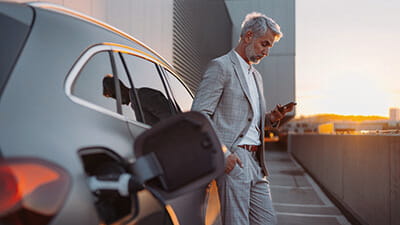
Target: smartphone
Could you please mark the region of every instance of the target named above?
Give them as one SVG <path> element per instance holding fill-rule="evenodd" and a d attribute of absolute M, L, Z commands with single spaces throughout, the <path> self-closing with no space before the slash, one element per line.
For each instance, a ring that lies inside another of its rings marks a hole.
<path fill-rule="evenodd" d="M 286 110 L 290 107 L 297 105 L 297 103 L 295 102 L 290 102 L 281 107 L 278 107 L 279 112 L 284 113 L 288 112 Z"/>

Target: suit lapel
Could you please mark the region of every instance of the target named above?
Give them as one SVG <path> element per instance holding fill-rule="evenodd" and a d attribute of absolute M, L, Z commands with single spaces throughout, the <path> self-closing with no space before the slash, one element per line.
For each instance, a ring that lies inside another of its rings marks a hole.
<path fill-rule="evenodd" d="M 262 116 L 265 111 L 266 113 L 266 108 L 265 101 L 263 93 L 263 85 L 262 81 L 261 76 L 258 72 L 259 71 L 254 71 L 253 73 L 255 80 L 258 91 L 260 104 L 261 106 L 261 114 Z"/>
<path fill-rule="evenodd" d="M 235 71 L 235 75 L 236 75 L 239 81 L 243 91 L 244 92 L 247 99 L 252 108 L 253 107 L 251 103 L 250 97 L 249 88 L 245 79 L 246 79 L 241 68 L 240 62 L 239 61 L 233 49 L 230 53 L 230 58 L 233 65 Z M 252 110 L 254 111 L 253 108 Z"/>

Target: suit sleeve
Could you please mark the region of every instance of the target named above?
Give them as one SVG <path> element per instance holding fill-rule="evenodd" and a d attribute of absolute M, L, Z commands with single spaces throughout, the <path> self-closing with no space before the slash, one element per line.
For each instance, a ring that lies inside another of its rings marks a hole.
<path fill-rule="evenodd" d="M 203 76 L 202 80 L 199 86 L 197 91 L 196 96 L 192 105 L 192 111 L 198 111 L 204 114 L 211 120 L 214 114 L 219 101 L 222 95 L 224 88 L 225 79 L 225 75 L 221 65 L 217 60 L 213 60 L 209 65 L 206 71 Z"/>
<path fill-rule="evenodd" d="M 215 126 L 212 119 L 224 90 L 225 74 L 219 61 L 213 60 L 209 65 L 205 73 L 199 86 L 197 91 L 196 96 L 192 105 L 192 111 L 198 111 L 204 114 L 209 120 L 211 124 L 215 130 Z M 225 159 L 231 154 L 231 151 L 224 151 L 224 155 Z"/>

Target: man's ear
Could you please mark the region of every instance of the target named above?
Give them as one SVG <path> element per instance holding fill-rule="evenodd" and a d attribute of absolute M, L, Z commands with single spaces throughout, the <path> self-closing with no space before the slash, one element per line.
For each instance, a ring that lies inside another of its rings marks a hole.
<path fill-rule="evenodd" d="M 245 34 L 245 35 L 244 39 L 246 43 L 250 43 L 252 40 L 254 36 L 254 33 L 251 31 L 247 31 Z"/>

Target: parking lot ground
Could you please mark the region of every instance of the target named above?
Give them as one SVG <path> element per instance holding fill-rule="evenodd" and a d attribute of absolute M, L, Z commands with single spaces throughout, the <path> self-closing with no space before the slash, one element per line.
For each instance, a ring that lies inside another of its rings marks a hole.
<path fill-rule="evenodd" d="M 266 153 L 267 159 L 267 163 L 271 176 L 269 177 L 274 207 L 278 217 L 278 225 L 351 225 L 334 204 L 330 201 L 313 180 L 291 156 L 287 152 L 277 151 L 269 151 Z"/>

